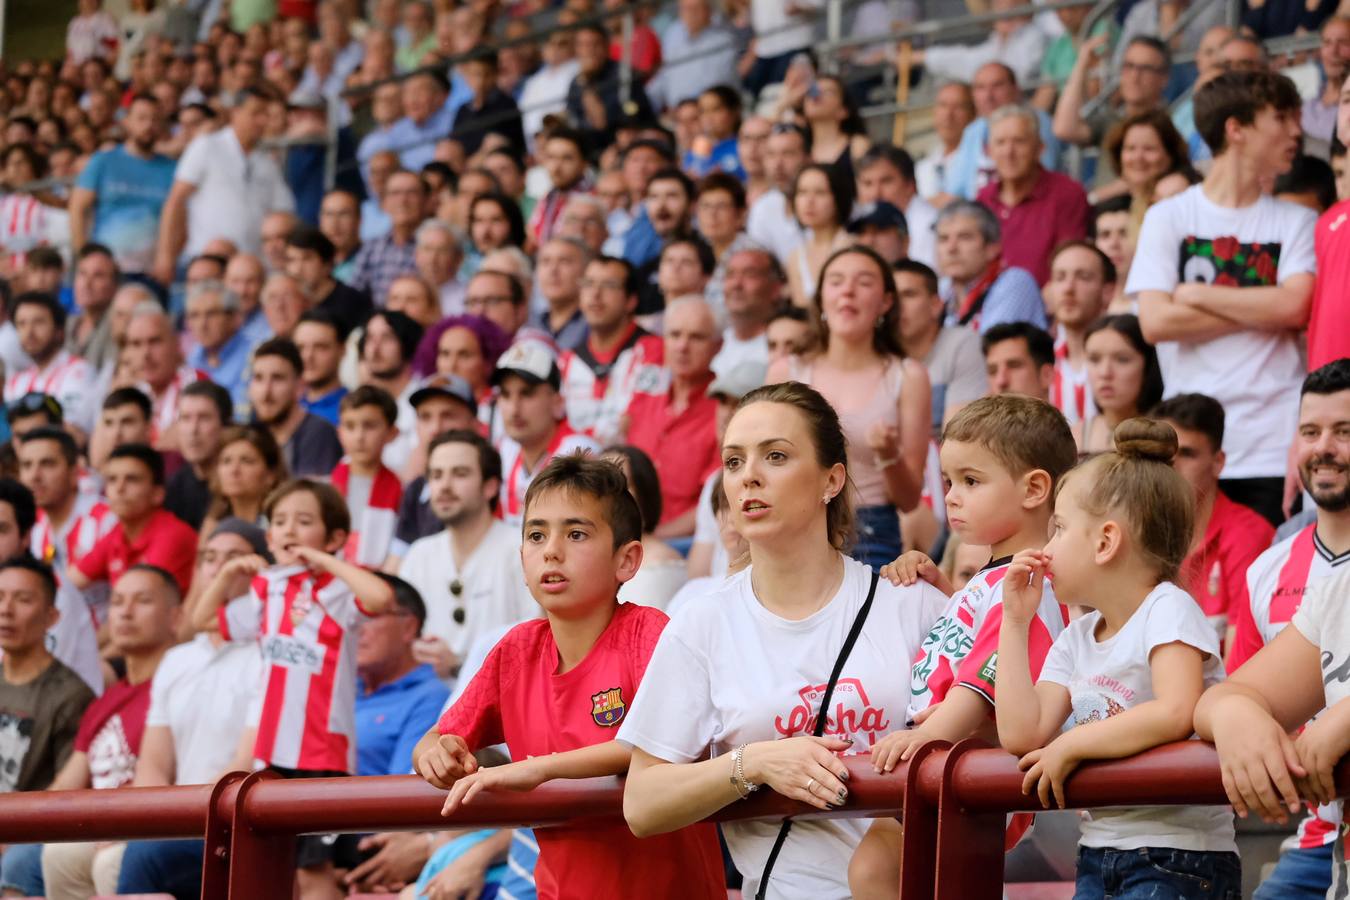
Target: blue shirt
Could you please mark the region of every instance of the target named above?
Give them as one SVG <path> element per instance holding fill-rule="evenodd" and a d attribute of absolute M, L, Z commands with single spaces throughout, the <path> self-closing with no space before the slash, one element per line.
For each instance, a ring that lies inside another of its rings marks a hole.
<path fill-rule="evenodd" d="M 978 312 L 979 331 L 982 335 L 995 325 L 1010 322 L 1027 322 L 1043 329 L 1048 328 L 1044 302 L 1038 285 L 1034 277 L 1024 269 L 1009 266 L 998 275 L 988 289 Z M 952 326 L 960 325 L 955 309 L 955 300 L 950 279 L 943 279 L 941 293 L 948 306 L 947 325 Z"/>
<path fill-rule="evenodd" d="M 646 212 L 645 204 L 641 204 L 635 217 L 624 237 L 623 258 L 629 261 L 635 268 L 639 268 L 658 256 L 663 246 L 663 241 L 656 233 Z"/>
<path fill-rule="evenodd" d="M 345 386 L 339 386 L 316 400 L 310 400 L 306 394 L 302 393 L 299 402 L 306 411 L 320 417 L 335 427 L 339 424 L 340 403 L 349 391 Z"/>
<path fill-rule="evenodd" d="M 273 337 L 272 329 L 259 305 L 241 325 L 240 334 L 244 334 L 252 347 L 260 343 Z"/>
<path fill-rule="evenodd" d="M 209 363 L 206 350 L 198 344 L 187 355 L 187 365 L 207 373 L 214 382 L 229 391 L 236 411 L 245 409 L 248 405 L 247 390 L 250 358 L 255 345 L 241 327 L 220 349 L 216 366 Z"/>
<path fill-rule="evenodd" d="M 156 251 L 161 210 L 172 186 L 176 162 L 166 156 L 155 154 L 147 159 L 138 158 L 127 151 L 123 145 L 97 153 L 89 161 L 77 179 L 76 186 L 96 193 L 91 240 L 108 246 L 123 271 L 140 272 L 149 269 Z"/>
<path fill-rule="evenodd" d="M 747 176 L 739 158 L 737 137 L 734 135 L 724 139 L 714 146 L 709 156 L 698 156 L 691 150 L 685 152 L 682 168 L 693 177 L 700 178 L 714 172 L 726 172 L 745 182 Z"/>
<path fill-rule="evenodd" d="M 357 774 L 361 776 L 410 774 L 412 768 L 412 753 L 418 741 L 437 722 L 441 710 L 449 696 L 449 689 L 437 678 L 431 666 L 421 665 L 404 676 L 369 693 L 358 678 L 358 691 L 355 704 L 355 720 L 357 740 Z"/>

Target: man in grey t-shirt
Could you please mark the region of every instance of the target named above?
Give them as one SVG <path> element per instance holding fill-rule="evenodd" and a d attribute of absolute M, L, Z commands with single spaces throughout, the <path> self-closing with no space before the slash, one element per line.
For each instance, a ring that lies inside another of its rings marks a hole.
<path fill-rule="evenodd" d="M 979 336 L 975 330 L 966 326 L 944 326 L 945 306 L 939 293 L 937 275 L 927 265 L 905 258 L 894 265 L 894 274 L 898 296 L 900 341 L 906 356 L 922 361 L 928 371 L 932 388 L 932 410 L 934 439 L 940 435 L 943 423 L 962 406 L 985 395 L 988 387 Z"/>

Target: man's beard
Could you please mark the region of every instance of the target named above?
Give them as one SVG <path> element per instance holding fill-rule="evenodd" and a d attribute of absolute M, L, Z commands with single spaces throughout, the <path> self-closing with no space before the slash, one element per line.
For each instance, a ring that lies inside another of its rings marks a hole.
<path fill-rule="evenodd" d="M 284 423 L 290 416 L 297 405 L 293 402 L 283 407 L 277 414 L 265 418 L 260 415 L 258 421 L 262 424 L 268 427 L 275 427 Z"/>
<path fill-rule="evenodd" d="M 1350 483 L 1343 483 L 1339 488 L 1319 491 L 1313 487 L 1311 473 L 1312 469 L 1323 466 L 1335 466 L 1344 473 L 1347 467 L 1332 456 L 1320 456 L 1307 461 L 1300 469 L 1300 478 L 1304 487 L 1312 497 L 1314 502 L 1318 508 L 1333 513 L 1342 512 L 1350 508 Z"/>
<path fill-rule="evenodd" d="M 470 522 L 480 514 L 480 508 L 462 504 L 457 506 L 451 511 L 443 515 L 437 511 L 436 515 L 438 519 L 447 530 L 453 530 Z"/>
<path fill-rule="evenodd" d="M 398 378 L 405 370 L 406 366 L 401 363 L 394 368 L 381 371 L 371 369 L 370 372 L 371 377 L 377 379 L 385 381 L 391 381 Z"/>

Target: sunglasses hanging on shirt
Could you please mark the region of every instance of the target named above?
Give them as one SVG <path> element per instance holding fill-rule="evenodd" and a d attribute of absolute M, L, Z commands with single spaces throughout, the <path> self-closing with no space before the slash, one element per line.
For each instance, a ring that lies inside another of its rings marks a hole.
<path fill-rule="evenodd" d="M 457 578 L 450 582 L 449 589 L 452 596 L 456 599 L 457 603 L 451 614 L 452 619 L 456 624 L 463 625 L 466 619 L 466 612 L 461 599 L 464 589 L 462 582 Z"/>

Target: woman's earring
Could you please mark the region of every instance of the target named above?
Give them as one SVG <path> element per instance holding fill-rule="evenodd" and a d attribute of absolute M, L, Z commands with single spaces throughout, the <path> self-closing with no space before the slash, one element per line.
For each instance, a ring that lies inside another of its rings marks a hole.
<path fill-rule="evenodd" d="M 882 328 L 885 322 L 885 316 L 879 316 L 876 321 L 876 325 L 875 327 L 879 329 Z"/>
<path fill-rule="evenodd" d="M 822 504 L 828 505 L 832 498 L 827 491 L 822 497 Z"/>

